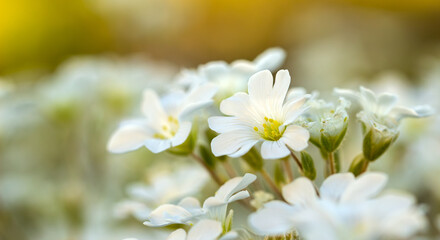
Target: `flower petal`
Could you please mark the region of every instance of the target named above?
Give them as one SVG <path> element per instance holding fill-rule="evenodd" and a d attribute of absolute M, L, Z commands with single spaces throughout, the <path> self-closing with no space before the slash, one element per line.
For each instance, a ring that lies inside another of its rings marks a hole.
<path fill-rule="evenodd" d="M 378 194 L 384 187 L 387 181 L 387 175 L 380 173 L 373 172 L 369 172 L 363 174 L 356 179 L 353 183 L 348 186 L 344 192 L 341 197 L 341 202 L 357 202 L 365 200 L 370 198 Z"/>
<path fill-rule="evenodd" d="M 389 93 L 384 93 L 378 96 L 378 108 L 376 114 L 380 115 L 381 116 L 387 115 L 395 105 L 397 101 L 397 96 L 393 94 Z"/>
<path fill-rule="evenodd" d="M 290 154 L 289 150 L 288 149 L 285 145 L 283 141 L 263 141 L 261 148 L 261 154 L 262 158 L 267 159 L 277 159 L 285 157 Z"/>
<path fill-rule="evenodd" d="M 194 112 L 198 110 L 207 106 L 213 102 L 212 97 L 214 96 L 218 89 L 215 85 L 210 83 L 206 83 L 191 90 L 185 98 L 178 111 L 178 112 L 175 114 L 179 116 L 179 119 L 187 119 L 191 117 Z"/>
<path fill-rule="evenodd" d="M 185 142 L 185 141 L 188 137 L 191 131 L 192 123 L 190 122 L 181 122 L 178 130 L 174 136 L 174 137 L 169 140 L 171 140 L 171 144 L 173 147 L 178 146 L 183 143 Z"/>
<path fill-rule="evenodd" d="M 234 231 L 229 231 L 231 232 L 228 232 L 224 235 L 219 238 L 219 240 L 235 240 L 240 239 L 239 236 L 239 234 L 238 233 Z"/>
<path fill-rule="evenodd" d="M 306 205 L 312 203 L 317 199 L 317 195 L 314 187 L 311 181 L 308 179 L 304 177 L 300 177 L 295 180 L 282 188 L 282 192 L 283 196 L 287 202 L 293 205 L 299 205 L 301 206 Z"/>
<path fill-rule="evenodd" d="M 421 105 L 423 106 L 417 106 L 412 109 L 410 108 L 400 106 L 394 107 L 391 111 L 391 115 L 398 121 L 399 121 L 404 118 L 410 117 L 415 118 L 427 117 L 433 115 L 435 111 L 432 107 L 425 105 Z"/>
<path fill-rule="evenodd" d="M 187 197 L 183 199 L 178 203 L 178 206 L 182 207 L 188 211 L 192 214 L 199 214 L 201 210 L 201 206 L 199 200 L 193 197 Z"/>
<path fill-rule="evenodd" d="M 236 117 L 235 117 L 213 116 L 215 117 L 210 117 L 208 120 L 209 127 L 213 130 L 218 133 L 233 132 L 231 131 L 242 130 L 252 130 L 253 126 L 243 121 Z"/>
<path fill-rule="evenodd" d="M 332 175 L 325 179 L 321 186 L 320 191 L 320 196 L 322 199 L 331 200 L 329 201 L 339 202 L 340 199 L 342 194 L 343 194 L 347 187 L 355 181 L 355 176 L 351 173 L 338 173 L 340 174 L 336 174 Z"/>
<path fill-rule="evenodd" d="M 145 141 L 145 145 L 150 151 L 154 153 L 158 153 L 170 148 L 172 146 L 171 144 L 171 140 L 169 139 L 163 139 L 151 138 Z"/>
<path fill-rule="evenodd" d="M 354 101 L 359 104 L 360 104 L 360 94 L 358 92 L 348 89 L 346 89 L 334 88 L 334 93 L 339 96 L 341 96 L 348 99 L 349 100 Z"/>
<path fill-rule="evenodd" d="M 252 101 L 263 103 L 269 98 L 273 84 L 273 78 L 272 73 L 268 70 L 264 70 L 259 72 L 258 72 L 251 76 L 248 83 L 248 88 L 249 96 Z"/>
<path fill-rule="evenodd" d="M 238 131 L 222 133 L 216 137 L 211 141 L 211 147 L 212 153 L 216 156 L 220 156 L 233 154 L 240 150 L 243 146 L 247 146 L 251 144 L 255 144 L 258 140 L 258 136 L 251 131 L 240 130 Z"/>
<path fill-rule="evenodd" d="M 271 96 L 270 100 L 273 101 L 273 109 L 271 110 L 281 110 L 288 90 L 290 85 L 291 79 L 291 78 L 288 71 L 286 70 L 282 70 L 278 71 L 275 78 L 275 82 L 273 88 L 271 92 Z"/>
<path fill-rule="evenodd" d="M 166 226 L 172 224 L 186 224 L 186 219 L 188 219 L 192 216 L 191 213 L 182 207 L 176 205 L 170 204 L 163 204 L 151 212 L 148 218 L 149 219 L 142 224 L 152 227 L 159 227 Z"/>
<path fill-rule="evenodd" d="M 284 132 L 282 137 L 280 140 L 284 143 L 290 148 L 295 151 L 301 151 L 308 147 L 308 141 L 310 137 L 310 133 L 304 128 L 299 126 L 293 125 L 289 125 Z"/>
<path fill-rule="evenodd" d="M 250 196 L 249 192 L 246 190 L 242 190 L 244 191 L 240 191 L 233 195 L 229 198 L 228 203 L 229 203 L 240 200 L 247 198 Z"/>
<path fill-rule="evenodd" d="M 228 202 L 230 197 L 235 193 L 245 188 L 249 185 L 256 180 L 256 176 L 253 174 L 247 173 L 242 177 L 236 177 L 229 180 L 219 188 L 215 195 L 215 197 L 222 200 L 226 202 Z"/>
<path fill-rule="evenodd" d="M 291 216 L 295 215 L 296 211 L 295 207 L 294 207 L 281 201 L 272 201 L 267 203 L 263 208 L 249 216 L 248 221 L 249 225 L 256 234 L 264 236 L 265 235 L 273 235 L 284 234 L 289 232 L 293 230 L 294 226 L 291 220 Z"/>
<path fill-rule="evenodd" d="M 151 89 L 146 89 L 143 93 L 142 107 L 141 108 L 143 113 L 150 121 L 155 122 L 162 122 L 166 120 L 167 119 L 167 115 L 162 106 L 159 98 L 155 91 Z"/>
<path fill-rule="evenodd" d="M 109 152 L 116 153 L 122 153 L 135 150 L 139 148 L 144 145 L 145 141 L 151 137 L 151 130 L 144 124 L 137 123 L 133 122 L 128 122 L 122 124 L 113 134 L 110 138 L 109 143 L 108 141 L 107 148 Z"/>
<path fill-rule="evenodd" d="M 196 224 L 189 230 L 187 240 L 214 240 L 218 238 L 221 234 L 223 230 L 220 222 L 214 220 L 206 219 L 205 219 L 200 221 Z"/>
<path fill-rule="evenodd" d="M 253 140 L 255 141 L 250 141 L 243 145 L 234 153 L 228 155 L 229 157 L 234 158 L 238 158 L 242 156 L 248 152 L 259 140 Z"/>
<path fill-rule="evenodd" d="M 260 114 L 260 113 L 253 108 L 251 103 L 250 102 L 250 96 L 245 93 L 240 92 L 222 101 L 220 105 L 220 111 L 226 115 L 229 115 L 237 117 L 244 121 L 244 120 L 248 119 L 250 120 L 257 119 L 261 119 L 265 117 Z"/>
<path fill-rule="evenodd" d="M 273 71 L 277 69 L 281 66 L 285 59 L 286 55 L 285 51 L 281 48 L 275 47 L 274 48 L 270 48 L 266 50 L 255 58 L 254 63 L 257 69 L 258 70 L 262 70 L 267 69 L 271 71 Z"/>
<path fill-rule="evenodd" d="M 186 240 L 186 235 L 187 235 L 185 231 L 186 230 L 180 229 L 176 229 L 178 230 L 173 231 L 167 238 L 166 240 Z"/>
<path fill-rule="evenodd" d="M 304 107 L 304 103 L 305 103 L 308 96 L 303 96 L 301 97 L 295 98 L 289 101 L 285 104 L 284 104 L 282 109 L 284 121 L 284 123 L 282 124 L 286 125 L 290 124 L 300 116 L 303 112 L 307 110 L 307 107 Z"/>

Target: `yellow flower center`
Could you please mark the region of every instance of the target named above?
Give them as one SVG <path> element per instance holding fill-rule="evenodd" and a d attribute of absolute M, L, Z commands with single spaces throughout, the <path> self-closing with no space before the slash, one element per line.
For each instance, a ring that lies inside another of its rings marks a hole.
<path fill-rule="evenodd" d="M 282 136 L 285 130 L 285 128 L 280 131 L 280 126 L 283 124 L 278 121 L 270 118 L 265 117 L 264 119 L 265 121 L 260 128 L 256 126 L 252 129 L 260 134 L 261 137 L 266 140 L 275 141 L 279 140 Z"/>
<path fill-rule="evenodd" d="M 172 116 L 168 116 L 168 118 L 166 122 L 162 125 L 160 130 L 152 136 L 155 138 L 164 139 L 169 139 L 175 136 L 176 133 L 179 128 L 179 124 L 178 120 L 174 117 Z"/>

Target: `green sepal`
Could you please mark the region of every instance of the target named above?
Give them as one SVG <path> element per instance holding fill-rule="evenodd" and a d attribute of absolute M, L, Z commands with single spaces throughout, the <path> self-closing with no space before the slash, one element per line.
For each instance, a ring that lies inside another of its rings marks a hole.
<path fill-rule="evenodd" d="M 366 171 L 369 163 L 369 161 L 364 157 L 365 156 L 361 153 L 354 158 L 349 168 L 349 172 L 352 172 L 356 177 Z"/>
<path fill-rule="evenodd" d="M 178 146 L 174 147 L 171 148 L 167 150 L 169 153 L 177 155 L 188 155 L 192 153 L 193 153 L 195 147 L 197 142 L 198 132 L 198 130 L 195 123 L 193 126 L 189 135 L 185 142 Z"/>
<path fill-rule="evenodd" d="M 202 158 L 209 167 L 214 168 L 216 164 L 216 158 L 212 153 L 210 149 L 210 148 L 205 145 L 200 145 L 199 148 L 200 157 Z"/>
<path fill-rule="evenodd" d="M 322 131 L 321 134 L 320 141 L 321 139 L 321 148 L 323 148 L 328 152 L 332 152 L 336 151 L 342 142 L 346 134 L 347 130 L 347 126 L 346 124 L 340 133 L 339 131 L 339 134 L 335 136 L 332 135 L 327 133 L 326 131 Z"/>
<path fill-rule="evenodd" d="M 391 134 L 388 132 L 381 131 L 373 127 L 372 127 L 365 136 L 363 142 L 363 154 L 368 161 L 373 161 L 379 158 L 389 147 L 397 138 L 398 134 Z"/>
<path fill-rule="evenodd" d="M 301 154 L 301 161 L 303 168 L 303 172 L 304 176 L 308 178 L 313 181 L 316 177 L 316 170 L 314 164 L 314 162 L 311 156 L 311 155 L 304 151 L 302 151 Z"/>
<path fill-rule="evenodd" d="M 226 217 L 224 224 L 224 233 L 226 233 L 230 231 L 231 231 L 233 220 L 234 211 L 231 208 L 227 216 Z"/>

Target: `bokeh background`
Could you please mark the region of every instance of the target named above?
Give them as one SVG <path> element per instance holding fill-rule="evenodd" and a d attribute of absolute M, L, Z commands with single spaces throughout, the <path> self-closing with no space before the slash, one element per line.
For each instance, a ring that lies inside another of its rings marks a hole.
<path fill-rule="evenodd" d="M 159 239 L 134 219 L 116 219 L 113 213 L 114 205 L 126 196 L 124 187 L 129 183 L 148 178 L 153 166 L 160 167 L 176 160 L 167 155 L 154 156 L 145 149 L 122 155 L 111 155 L 106 152 L 106 141 L 120 120 L 136 115 L 142 89 L 150 86 L 163 91 L 181 68 L 190 68 L 214 60 L 252 59 L 268 47 L 278 46 L 287 50 L 287 58 L 283 67 L 292 71 L 294 86 L 300 86 L 329 95 L 333 87 L 356 87 L 361 84 L 375 89 L 392 91 L 399 94 L 402 103 L 412 106 L 426 102 L 440 111 L 440 0 L 332 0 L 326 1 L 294 0 L 290 1 L 236 0 L 67 0 L 0 0 L 0 239 L 67 239 L 119 239 L 136 234 Z M 420 122 L 409 121 L 403 127 L 401 136 L 391 152 L 374 168 L 391 173 L 391 185 L 410 191 L 426 204 L 431 226 L 428 235 L 437 235 L 436 221 L 440 206 L 440 121 L 435 117 Z M 354 151 L 345 153 L 349 160 L 359 151 L 359 144 L 355 140 L 344 143 L 353 146 Z"/>

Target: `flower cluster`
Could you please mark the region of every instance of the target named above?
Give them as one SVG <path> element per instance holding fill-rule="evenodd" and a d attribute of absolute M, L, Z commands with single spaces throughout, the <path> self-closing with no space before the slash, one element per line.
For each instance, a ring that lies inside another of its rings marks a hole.
<path fill-rule="evenodd" d="M 359 93 L 349 90 L 335 89 L 336 101 L 320 100 L 318 93 L 307 94 L 302 88 L 291 88 L 291 78 L 288 70 L 279 70 L 274 77 L 272 72 L 281 65 L 285 55 L 281 49 L 273 48 L 264 52 L 253 61 L 237 60 L 230 64 L 223 62 L 211 62 L 191 70 L 183 70 L 167 93 L 161 97 L 152 89 L 145 89 L 141 106 L 142 119 L 123 121 L 108 141 L 108 150 L 114 153 L 123 153 L 145 147 L 153 153 L 165 152 L 176 158 L 191 158 L 201 165 L 219 187 L 213 196 L 209 197 L 201 204 L 196 195 L 205 183 L 204 177 L 188 168 L 182 171 L 174 173 L 174 177 L 154 179 L 151 186 L 132 186 L 129 192 L 133 200 L 120 204 L 116 212 L 133 214 L 148 227 L 180 226 L 166 239 L 307 239 L 408 239 L 421 231 L 428 225 L 423 210 L 411 194 L 400 192 L 382 192 L 387 181 L 387 174 L 378 172 L 368 172 L 369 164 L 382 156 L 397 139 L 401 120 L 407 117 L 426 117 L 432 114 L 432 110 L 426 106 L 411 108 L 396 106 L 397 96 L 386 93 L 378 95 L 362 86 Z M 363 134 L 361 151 L 351 162 L 343 159 L 344 140 L 349 134 L 351 110 L 358 104 L 362 108 L 356 115 L 361 123 Z M 238 213 L 240 224 L 234 224 L 233 219 Z M 324 179 L 319 190 L 316 181 Z M 350 167 L 343 166 L 348 162 Z"/>

